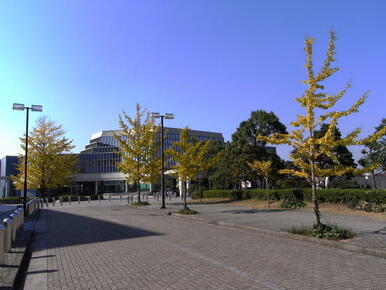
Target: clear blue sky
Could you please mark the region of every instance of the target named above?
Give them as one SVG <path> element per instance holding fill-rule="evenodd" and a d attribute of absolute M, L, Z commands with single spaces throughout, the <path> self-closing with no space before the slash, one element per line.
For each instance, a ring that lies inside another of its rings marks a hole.
<path fill-rule="evenodd" d="M 304 61 L 304 37 L 308 35 L 318 38 L 315 48 L 315 64 L 319 63 L 326 50 L 329 29 L 337 32 L 337 63 L 342 69 L 327 85 L 328 92 L 333 93 L 351 79 L 353 87 L 338 107 L 343 108 L 349 106 L 366 90 L 371 90 L 370 96 L 359 112 L 339 124 L 345 134 L 350 128 L 361 127 L 364 133 L 370 133 L 386 114 L 386 16 L 386 1 L 283 1 L 236 0 L 230 1 L 196 0 L 186 1 L 72 0 L 20 1 L 2 0 L 0 4 L 0 155 L 20 153 L 18 137 L 24 133 L 25 114 L 11 109 L 13 102 L 43 105 L 45 115 L 63 125 L 76 147 L 73 152 L 79 152 L 87 143 L 92 133 L 103 130 L 117 129 L 118 114 L 123 109 L 132 114 L 137 102 L 151 111 L 175 113 L 176 118 L 165 125 L 176 127 L 188 126 L 193 129 L 222 132 L 227 141 L 240 122 L 248 118 L 252 110 L 262 109 L 275 112 L 287 127 L 299 111 L 294 98 L 300 96 L 306 87 L 300 81 L 305 78 Z M 32 125 L 40 114 L 31 113 Z M 278 151 L 284 158 L 288 149 L 282 148 Z"/>

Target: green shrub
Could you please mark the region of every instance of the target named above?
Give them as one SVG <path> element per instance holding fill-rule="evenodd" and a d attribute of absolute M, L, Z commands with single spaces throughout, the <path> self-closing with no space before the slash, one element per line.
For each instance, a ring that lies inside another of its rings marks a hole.
<path fill-rule="evenodd" d="M 386 204 L 386 190 L 360 189 L 342 189 L 335 188 L 331 189 L 317 189 L 317 195 L 319 202 L 346 204 L 354 208 L 362 201 L 364 201 L 373 204 L 373 208 L 377 210 Z M 207 190 L 203 191 L 203 198 L 230 198 L 235 200 L 248 199 L 252 198 L 262 200 L 266 200 L 266 191 L 263 189 L 250 189 L 246 190 Z M 304 201 L 312 201 L 312 193 L 310 188 L 304 188 L 300 189 L 277 189 L 269 190 L 269 192 L 271 199 L 282 200 L 286 200 L 292 195 L 301 193 L 304 197 Z"/>
<path fill-rule="evenodd" d="M 0 198 L 0 204 L 18 204 L 23 203 L 23 197 L 19 196 L 9 196 L 11 197 L 6 197 Z M 27 197 L 27 200 L 29 200 L 31 199 Z"/>
<path fill-rule="evenodd" d="M 304 207 L 306 204 L 304 200 L 304 196 L 302 191 L 300 190 L 293 190 L 292 194 L 287 195 L 284 200 L 281 204 L 280 206 L 283 208 L 297 208 Z"/>
<path fill-rule="evenodd" d="M 345 239 L 353 238 L 355 235 L 351 229 L 338 227 L 338 226 L 333 224 L 331 225 L 326 224 L 321 226 L 313 225 L 312 227 L 308 226 L 297 226 L 291 228 L 287 231 L 293 234 L 297 234 L 314 237 L 324 239 L 338 240 Z"/>
<path fill-rule="evenodd" d="M 176 212 L 179 214 L 189 215 L 192 214 L 198 214 L 199 212 L 188 208 L 186 209 L 181 209 Z"/>
<path fill-rule="evenodd" d="M 146 206 L 150 205 L 150 203 L 142 201 L 140 202 L 136 202 L 132 204 L 131 205 L 131 206 L 136 207 Z"/>

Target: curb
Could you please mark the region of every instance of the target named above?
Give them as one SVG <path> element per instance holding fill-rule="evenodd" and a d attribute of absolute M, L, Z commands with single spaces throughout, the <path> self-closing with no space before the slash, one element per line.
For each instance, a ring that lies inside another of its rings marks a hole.
<path fill-rule="evenodd" d="M 365 254 L 382 258 L 386 258 L 386 251 L 368 248 L 335 241 L 321 239 L 299 235 L 289 233 L 285 232 L 281 232 L 264 229 L 256 227 L 241 225 L 227 222 L 210 220 L 193 216 L 179 214 L 177 213 L 170 213 L 170 215 L 185 218 L 216 225 L 230 228 L 234 228 L 248 231 L 255 232 L 262 234 L 295 240 L 308 242 L 320 245 L 349 251 L 351 252 Z"/>
<path fill-rule="evenodd" d="M 24 282 L 25 274 L 27 272 L 32 252 L 32 248 L 31 248 L 33 236 L 34 236 L 36 224 L 39 218 L 40 212 L 40 208 L 33 217 L 33 224 L 31 229 L 31 233 L 29 234 L 23 255 L 20 262 L 19 267 L 13 280 L 13 284 L 12 289 L 22 289 L 22 286 Z"/>

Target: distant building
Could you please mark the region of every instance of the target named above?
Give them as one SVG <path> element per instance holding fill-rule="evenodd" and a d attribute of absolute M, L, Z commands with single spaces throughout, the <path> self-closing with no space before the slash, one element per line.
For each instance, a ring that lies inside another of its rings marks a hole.
<path fill-rule="evenodd" d="M 130 185 L 126 182 L 124 174 L 119 171 L 116 165 L 120 160 L 119 156 L 116 152 L 118 148 L 118 141 L 114 138 L 114 133 L 119 135 L 119 130 L 103 131 L 92 135 L 90 142 L 78 155 L 79 165 L 79 173 L 72 176 L 72 193 L 77 194 L 92 194 L 108 192 L 111 193 L 126 192 L 130 190 Z M 189 135 L 197 140 L 208 140 L 225 142 L 221 133 L 191 130 Z M 164 147 L 166 149 L 170 147 L 172 143 L 178 141 L 180 137 L 181 129 L 175 128 L 164 128 L 165 132 Z M 171 168 L 174 164 L 173 160 L 165 158 L 165 169 Z M 142 189 L 148 189 L 148 185 L 142 185 Z M 160 132 L 157 138 L 160 139 Z"/>
<path fill-rule="evenodd" d="M 371 174 L 367 173 L 361 176 L 357 176 L 352 178 L 354 180 L 358 183 L 361 188 L 373 188 L 373 180 Z M 382 173 L 375 174 L 375 182 L 378 190 L 379 189 L 386 189 L 386 172 L 380 172 Z"/>
<path fill-rule="evenodd" d="M 18 157 L 16 156 L 4 156 L 0 161 L 0 197 L 16 196 L 18 193 L 13 184 L 11 178 L 12 175 L 16 175 L 18 173 L 16 168 L 18 161 Z"/>

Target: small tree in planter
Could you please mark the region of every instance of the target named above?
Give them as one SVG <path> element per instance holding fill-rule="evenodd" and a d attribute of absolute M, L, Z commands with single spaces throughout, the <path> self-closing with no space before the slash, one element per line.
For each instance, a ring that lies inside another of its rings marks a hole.
<path fill-rule="evenodd" d="M 317 184 L 318 178 L 329 176 L 340 176 L 352 172 L 360 172 L 351 166 L 345 166 L 339 163 L 334 153 L 334 148 L 338 146 L 345 146 L 367 144 L 374 141 L 386 134 L 386 127 L 372 135 L 362 140 L 357 139 L 361 129 L 355 129 L 345 137 L 338 140 L 334 139 L 334 134 L 339 119 L 357 112 L 359 107 L 363 104 L 368 95 L 368 91 L 364 93 L 349 109 L 341 111 L 329 111 L 345 94 L 351 85 L 347 84 L 344 88 L 334 95 L 329 94 L 323 91 L 324 87 L 323 82 L 340 69 L 337 67 L 332 67 L 332 64 L 335 60 L 335 42 L 336 38 L 334 32 L 330 32 L 330 39 L 326 57 L 319 72 L 315 73 L 312 59 L 313 57 L 313 45 L 316 39 L 307 37 L 305 41 L 307 80 L 303 81 L 307 86 L 305 93 L 300 97 L 295 99 L 305 110 L 305 115 L 298 115 L 296 120 L 290 124 L 296 128 L 288 134 L 274 134 L 269 137 L 259 136 L 257 138 L 271 144 L 288 144 L 294 148 L 290 156 L 293 161 L 295 166 L 300 169 L 288 169 L 280 170 L 279 173 L 283 173 L 305 178 L 311 186 L 313 207 L 316 219 L 315 229 L 323 230 L 327 227 L 321 223 L 321 216 L 318 203 L 317 190 Z M 327 169 L 321 168 L 317 161 L 321 155 L 325 155 L 333 160 L 335 165 Z M 327 124 L 328 128 L 323 136 L 315 137 L 315 132 L 323 123 Z M 371 165 L 361 171 L 365 172 L 377 165 Z M 317 110 L 325 111 L 325 113 L 317 114 Z"/>

